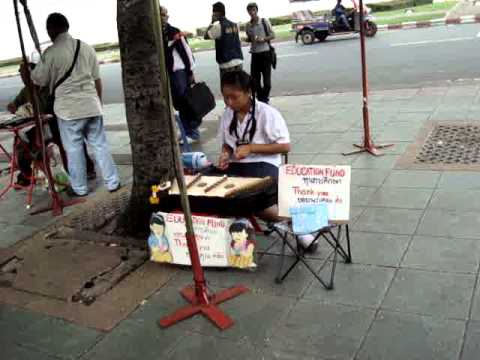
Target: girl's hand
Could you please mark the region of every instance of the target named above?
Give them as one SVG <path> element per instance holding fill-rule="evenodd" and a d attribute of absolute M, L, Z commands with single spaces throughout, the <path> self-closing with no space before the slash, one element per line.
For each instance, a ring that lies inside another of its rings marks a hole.
<path fill-rule="evenodd" d="M 237 148 L 234 155 L 237 160 L 240 160 L 246 158 L 247 156 L 251 154 L 251 148 L 250 144 L 246 144 L 248 145 L 242 145 Z"/>
<path fill-rule="evenodd" d="M 218 167 L 221 170 L 225 170 L 228 168 L 229 164 L 230 154 L 227 152 L 222 152 L 219 157 L 218 164 L 217 168 Z"/>

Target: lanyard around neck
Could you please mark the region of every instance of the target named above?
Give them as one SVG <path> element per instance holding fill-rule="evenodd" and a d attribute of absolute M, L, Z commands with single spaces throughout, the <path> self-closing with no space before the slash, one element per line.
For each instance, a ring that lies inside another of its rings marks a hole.
<path fill-rule="evenodd" d="M 255 106 L 253 105 L 252 111 L 248 114 L 250 114 L 250 117 L 244 129 L 243 134 L 241 139 L 239 138 L 237 130 L 237 126 L 235 126 L 234 131 L 235 137 L 243 142 L 245 142 L 245 139 L 247 132 L 251 126 L 253 121 L 255 121 Z M 236 112 L 234 112 L 234 121 L 237 121 L 237 125 L 238 123 L 238 119 L 237 117 L 238 113 Z"/>

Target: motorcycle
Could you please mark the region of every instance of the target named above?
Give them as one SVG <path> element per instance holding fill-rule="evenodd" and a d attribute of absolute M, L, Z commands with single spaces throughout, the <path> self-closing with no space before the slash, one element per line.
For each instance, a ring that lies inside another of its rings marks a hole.
<path fill-rule="evenodd" d="M 293 30 L 296 33 L 295 38 L 296 43 L 300 39 L 305 46 L 313 43 L 317 40 L 322 43 L 329 36 L 360 33 L 360 14 L 355 8 L 346 14 L 350 29 L 348 28 L 337 19 L 334 14 L 330 15 L 326 15 L 322 18 L 306 22 L 292 24 Z M 363 23 L 366 37 L 372 37 L 376 35 L 377 31 L 377 26 L 374 21 L 374 17 L 364 10 Z"/>

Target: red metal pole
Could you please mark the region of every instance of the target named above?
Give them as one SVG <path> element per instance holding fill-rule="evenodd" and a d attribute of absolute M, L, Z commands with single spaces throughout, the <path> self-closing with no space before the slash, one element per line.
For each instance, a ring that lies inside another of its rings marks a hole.
<path fill-rule="evenodd" d="M 363 126 L 364 131 L 363 138 L 363 144 L 360 145 L 354 144 L 354 146 L 360 149 L 352 152 L 344 153 L 342 155 L 351 155 L 366 152 L 375 156 L 383 155 L 378 149 L 394 146 L 391 144 L 375 145 L 371 139 L 370 122 L 368 104 L 368 84 L 367 69 L 366 56 L 365 35 L 366 25 L 364 19 L 364 11 L 363 0 L 359 0 L 359 5 L 360 38 L 362 83 L 362 104 Z"/>
<path fill-rule="evenodd" d="M 364 147 L 368 149 L 372 147 L 372 144 L 370 134 L 369 113 L 368 106 L 368 87 L 367 66 L 366 62 L 365 39 L 364 12 L 363 4 L 363 0 L 359 1 L 360 14 L 359 18 L 360 24 L 360 40 L 361 60 L 362 80 L 363 102 L 363 114 L 364 136 Z"/>

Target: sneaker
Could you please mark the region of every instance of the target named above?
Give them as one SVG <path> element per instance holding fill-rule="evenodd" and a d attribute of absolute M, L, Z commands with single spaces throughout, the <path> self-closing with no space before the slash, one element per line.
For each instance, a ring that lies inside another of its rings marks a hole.
<path fill-rule="evenodd" d="M 109 189 L 109 192 L 112 193 L 116 192 L 117 191 L 122 187 L 121 183 L 120 183 L 113 189 Z"/>
<path fill-rule="evenodd" d="M 26 187 L 30 185 L 31 183 L 30 179 L 26 176 L 21 173 L 20 172 L 17 176 L 17 179 L 14 185 L 18 187 Z"/>
<path fill-rule="evenodd" d="M 88 193 L 83 194 L 79 194 L 75 192 L 71 186 L 67 186 L 66 188 L 66 192 L 68 196 L 73 198 L 76 197 L 84 197 L 88 196 Z"/>
<path fill-rule="evenodd" d="M 199 139 L 195 139 L 188 136 L 186 136 L 187 144 L 191 145 L 192 144 L 196 143 L 200 140 Z M 184 145 L 183 138 L 179 138 L 178 143 L 179 141 L 179 145 Z"/>

